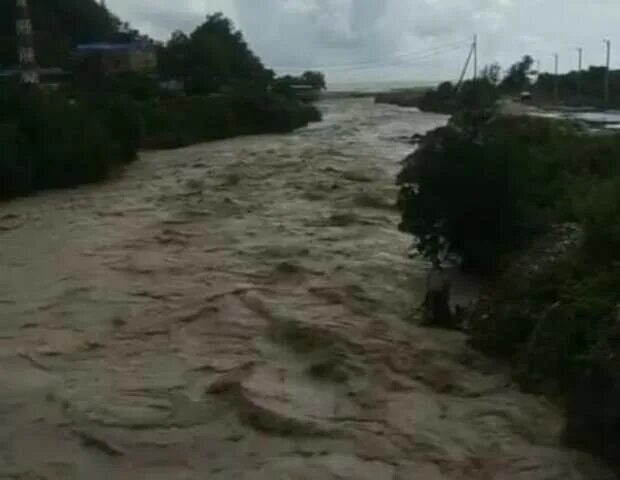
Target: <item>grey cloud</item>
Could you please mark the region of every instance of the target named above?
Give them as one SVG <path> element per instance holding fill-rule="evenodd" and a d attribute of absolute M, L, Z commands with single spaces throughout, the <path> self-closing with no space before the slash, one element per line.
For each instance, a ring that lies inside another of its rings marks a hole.
<path fill-rule="evenodd" d="M 541 59 L 543 67 L 550 67 L 551 53 L 560 52 L 562 69 L 569 69 L 575 62 L 575 47 L 585 46 L 587 61 L 600 64 L 603 53 L 602 37 L 609 37 L 620 46 L 620 35 L 614 37 L 620 17 L 617 1 L 555 0 L 174 0 L 107 0 L 111 7 L 138 27 L 159 38 L 165 38 L 176 28 L 189 30 L 199 23 L 208 12 L 221 11 L 232 18 L 243 31 L 249 43 L 267 64 L 279 67 L 279 71 L 295 72 L 310 66 L 322 66 L 331 80 L 396 79 L 426 80 L 456 77 L 462 65 L 470 39 L 475 31 L 480 35 L 480 63 L 489 63 L 496 60 L 506 66 L 527 52 Z M 425 56 L 419 53 L 460 40 L 463 47 L 457 51 L 435 50 L 436 54 Z M 620 47 L 613 50 L 614 62 L 620 61 Z"/>

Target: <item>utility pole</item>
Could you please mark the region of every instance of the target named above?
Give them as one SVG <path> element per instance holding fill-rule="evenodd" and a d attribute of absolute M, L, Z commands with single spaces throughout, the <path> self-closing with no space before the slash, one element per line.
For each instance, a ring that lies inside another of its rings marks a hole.
<path fill-rule="evenodd" d="M 606 105 L 610 104 L 609 103 L 610 97 L 610 63 L 611 45 L 611 41 L 606 39 L 604 41 L 606 45 L 606 68 L 605 77 L 604 96 L 604 100 Z"/>
<path fill-rule="evenodd" d="M 474 66 L 474 73 L 473 77 L 476 81 L 478 77 L 478 38 L 477 34 L 475 35 L 474 36 L 473 44 Z"/>
<path fill-rule="evenodd" d="M 30 18 L 27 0 L 16 0 L 16 29 L 18 52 L 18 56 L 21 73 L 21 82 L 25 84 L 39 84 L 38 70 L 35 57 L 32 24 Z"/>
<path fill-rule="evenodd" d="M 579 47 L 577 48 L 578 54 L 578 67 L 577 88 L 577 93 L 581 95 L 582 87 L 582 72 L 583 52 L 583 48 Z"/>
<path fill-rule="evenodd" d="M 554 55 L 555 70 L 554 83 L 554 99 L 556 104 L 559 103 L 559 56 L 556 52 Z"/>
<path fill-rule="evenodd" d="M 462 85 L 464 79 L 475 49 L 473 43 L 470 49 L 468 56 L 462 71 L 458 82 L 456 88 L 457 92 L 461 90 L 460 89 Z"/>

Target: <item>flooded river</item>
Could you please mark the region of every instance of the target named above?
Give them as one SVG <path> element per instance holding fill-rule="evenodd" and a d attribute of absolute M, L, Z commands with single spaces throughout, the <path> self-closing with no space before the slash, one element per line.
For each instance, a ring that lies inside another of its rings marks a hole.
<path fill-rule="evenodd" d="M 423 301 L 424 263 L 406 258 L 410 240 L 397 231 L 398 214 L 391 208 L 395 196 L 394 173 L 411 147 L 398 139 L 443 124 L 447 118 L 360 100 L 343 99 L 324 102 L 325 121 L 293 134 L 233 139 L 172 151 L 146 153 L 117 180 L 76 190 L 46 193 L 0 205 L 0 479 L 262 480 L 437 480 L 441 479 L 586 480 L 611 478 L 590 457 L 559 447 L 562 413 L 542 399 L 518 393 L 504 368 L 470 350 L 462 334 L 419 328 L 403 320 Z"/>

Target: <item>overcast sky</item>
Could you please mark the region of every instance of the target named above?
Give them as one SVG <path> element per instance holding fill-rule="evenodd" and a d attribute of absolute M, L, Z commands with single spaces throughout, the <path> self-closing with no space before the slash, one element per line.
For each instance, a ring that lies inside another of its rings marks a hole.
<path fill-rule="evenodd" d="M 616 44 L 612 51 L 612 64 L 620 69 L 620 0 L 107 0 L 108 8 L 141 30 L 160 40 L 166 39 L 175 28 L 190 32 L 209 13 L 220 11 L 229 16 L 243 32 L 249 44 L 265 63 L 280 72 L 296 73 L 308 68 L 319 68 L 327 72 L 329 82 L 393 80 L 420 81 L 451 80 L 457 77 L 466 57 L 468 45 L 474 33 L 479 33 L 480 65 L 499 60 L 504 68 L 527 52 L 541 60 L 541 70 L 553 70 L 553 52 L 560 53 L 560 69 L 564 71 L 577 67 L 577 46 L 584 47 L 584 64 L 603 64 L 605 56 L 603 38 L 609 38 Z"/>

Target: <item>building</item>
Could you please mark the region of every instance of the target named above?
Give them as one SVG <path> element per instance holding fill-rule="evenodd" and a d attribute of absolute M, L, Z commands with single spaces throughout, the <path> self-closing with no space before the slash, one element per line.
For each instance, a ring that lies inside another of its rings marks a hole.
<path fill-rule="evenodd" d="M 133 43 L 100 43 L 82 44 L 77 47 L 77 58 L 79 63 L 84 66 L 90 71 L 100 73 L 106 75 L 112 75 L 122 73 L 135 72 L 150 73 L 157 69 L 157 55 L 154 47 L 147 43 L 135 42 Z"/>

